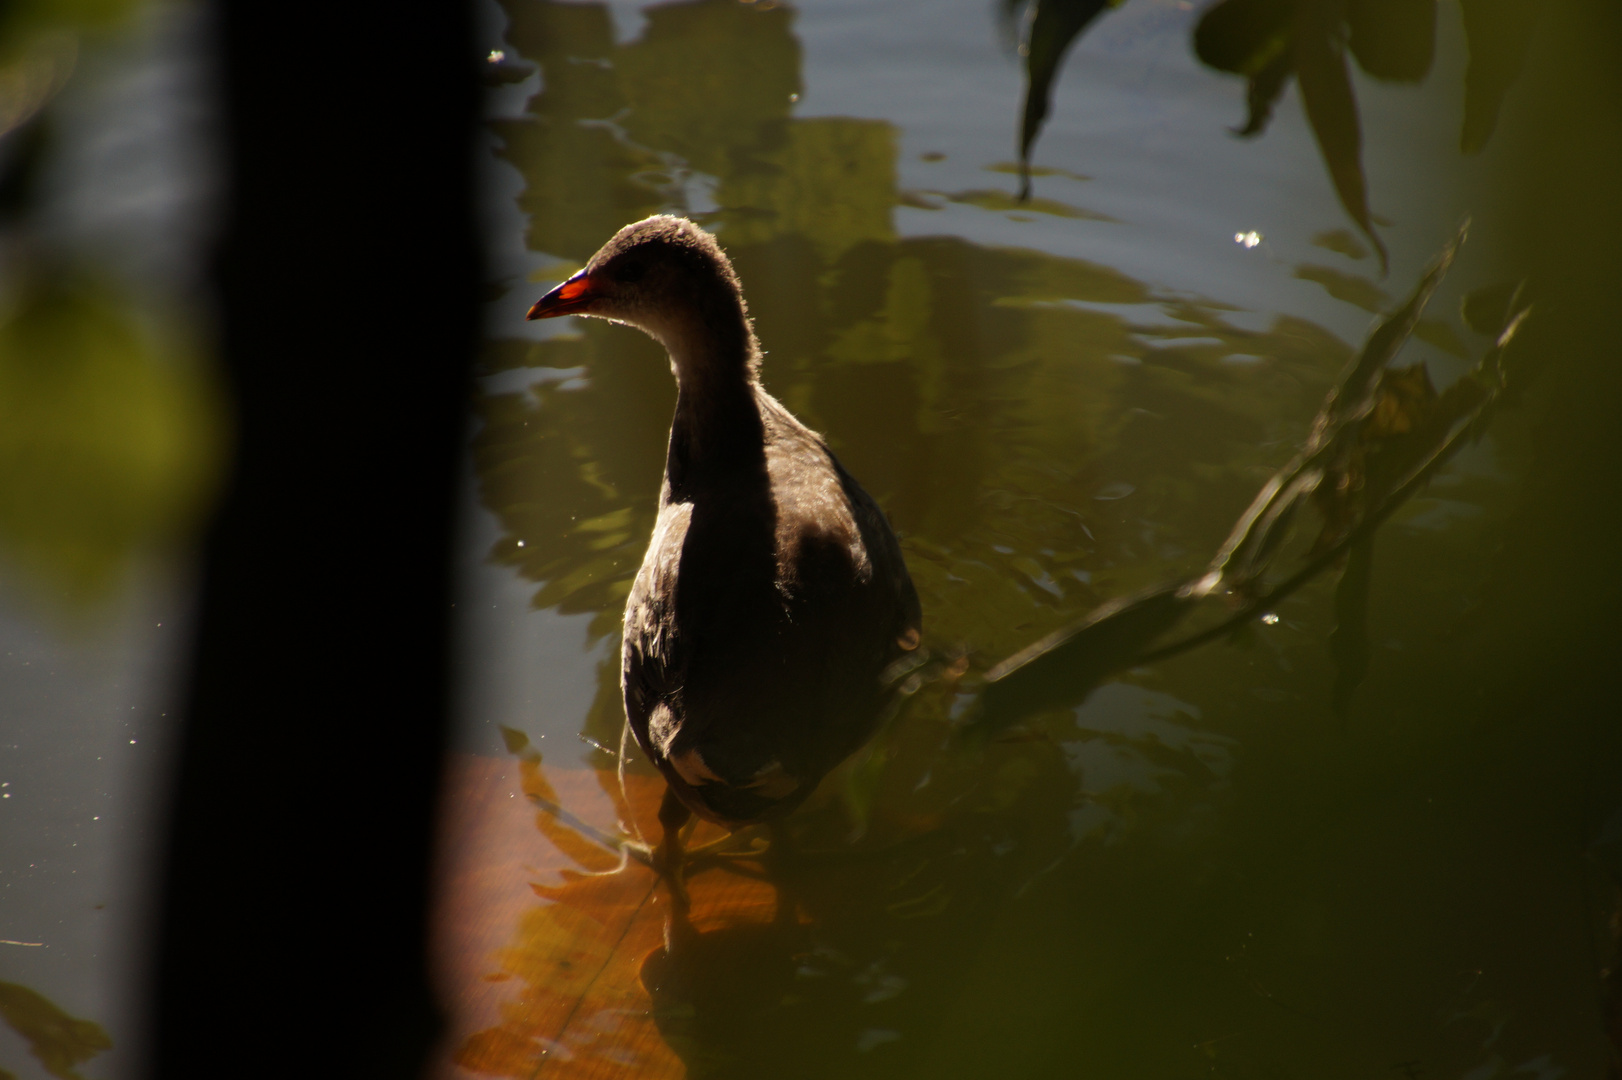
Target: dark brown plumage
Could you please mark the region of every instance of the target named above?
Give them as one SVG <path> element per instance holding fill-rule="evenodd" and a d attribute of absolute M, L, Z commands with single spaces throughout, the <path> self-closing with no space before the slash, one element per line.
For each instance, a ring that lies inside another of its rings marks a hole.
<path fill-rule="evenodd" d="M 881 510 L 814 434 L 759 385 L 760 354 L 736 275 L 714 237 L 685 219 L 659 215 L 621 229 L 580 272 L 536 303 L 529 318 L 581 313 L 639 327 L 666 346 L 679 387 L 656 526 L 625 611 L 622 683 L 627 718 L 638 744 L 668 780 L 661 862 L 680 901 L 678 829 L 691 811 L 730 828 L 774 818 L 802 803 L 825 774 L 870 738 L 883 702 L 882 672 L 919 641 L 920 607 L 901 552 Z"/>

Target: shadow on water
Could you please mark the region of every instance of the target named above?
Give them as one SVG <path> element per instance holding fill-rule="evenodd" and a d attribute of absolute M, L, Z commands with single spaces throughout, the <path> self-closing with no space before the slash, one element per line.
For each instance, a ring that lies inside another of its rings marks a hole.
<path fill-rule="evenodd" d="M 1529 519 L 1496 456 L 1515 457 L 1580 394 L 1550 361 L 1543 414 L 1511 419 L 1454 472 L 1436 473 L 1502 391 L 1500 339 L 1522 309 L 1511 287 L 1470 294 L 1460 330 L 1447 312 L 1420 318 L 1432 280 L 1384 319 L 1361 354 L 1316 325 L 1282 315 L 1257 331 L 1219 302 L 1163 293 L 1110 268 L 1040 252 L 895 233 L 892 209 L 971 201 L 987 212 L 1029 213 L 979 194 L 899 191 L 894 128 L 882 121 L 791 116 L 798 52 L 788 7 L 704 0 L 650 7 L 641 37 L 616 43 L 608 8 L 590 4 L 511 4 L 508 42 L 543 73 L 527 117 L 499 122 L 504 157 L 525 176 L 530 248 L 577 262 L 626 221 L 673 206 L 717 228 L 739 271 L 764 348 L 766 385 L 829 442 L 893 518 L 924 605 L 929 662 L 901 679 L 898 717 L 791 821 L 792 854 L 715 861 L 694 874 L 694 935 L 662 944 L 662 910 L 651 874 L 602 850 L 608 816 L 579 829 L 543 812 L 539 826 L 565 861 L 498 961 L 516 989 L 499 1022 L 464 1041 L 458 1063 L 483 1075 L 657 1074 L 672 1050 L 693 1076 L 1056 1075 L 1084 1062 L 1102 1075 L 1240 1077 L 1585 1073 L 1607 1060 L 1595 990 L 1611 941 L 1580 894 L 1606 879 L 1580 856 L 1618 801 L 1615 734 L 1592 720 L 1552 736 L 1548 718 L 1566 708 L 1601 716 L 1591 665 L 1605 603 L 1583 607 L 1585 631 L 1528 675 L 1511 662 L 1539 591 L 1498 546 L 1570 518 L 1569 505 Z M 487 346 L 474 452 L 481 498 L 503 530 L 491 557 L 535 584 L 534 605 L 590 615 L 593 640 L 610 639 L 651 528 L 674 390 L 661 352 L 638 334 L 588 320 L 565 336 Z M 1132 643 L 1079 679 L 1072 667 L 974 740 L 961 737 L 994 663 L 1111 605 Z M 1225 647 L 1146 661 L 1148 644 L 1187 612 L 1177 592 L 1217 572 L 1240 608 L 1215 615 Z M 633 761 L 624 796 L 608 760 L 586 777 L 625 824 L 650 819 L 658 782 Z M 622 728 L 616 649 L 607 650 L 585 733 L 611 747 Z M 1439 390 L 1422 366 L 1386 367 L 1410 334 L 1477 365 Z M 1378 285 L 1330 267 L 1297 272 L 1358 307 L 1393 308 Z M 556 806 L 537 753 L 516 742 L 531 798 Z M 1312 572 L 1282 592 L 1262 581 L 1289 553 Z M 1522 346 L 1544 366 L 1557 337 L 1532 320 Z M 1355 261 L 1369 251 L 1342 229 L 1313 242 Z M 1288 526 L 1318 520 L 1292 550 Z M 1344 564 L 1339 590 L 1313 577 Z M 1493 667 L 1502 699 L 1480 698 Z"/>

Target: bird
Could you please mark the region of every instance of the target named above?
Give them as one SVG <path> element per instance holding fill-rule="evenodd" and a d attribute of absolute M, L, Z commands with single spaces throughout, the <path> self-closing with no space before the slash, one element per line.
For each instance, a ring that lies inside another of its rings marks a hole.
<path fill-rule="evenodd" d="M 621 683 L 626 719 L 637 744 L 667 782 L 658 817 L 664 833 L 651 856 L 679 911 L 687 910 L 680 829 L 695 815 L 731 830 L 780 819 L 809 797 L 823 777 L 873 737 L 886 701 L 885 671 L 920 646 L 922 608 L 897 539 L 882 509 L 841 464 L 823 438 L 798 420 L 760 384 L 762 353 L 734 267 L 713 234 L 684 217 L 659 214 L 623 227 L 576 273 L 541 297 L 526 314 L 530 320 L 572 315 L 594 317 L 640 329 L 665 347 L 678 390 L 653 532 L 624 611 Z"/>

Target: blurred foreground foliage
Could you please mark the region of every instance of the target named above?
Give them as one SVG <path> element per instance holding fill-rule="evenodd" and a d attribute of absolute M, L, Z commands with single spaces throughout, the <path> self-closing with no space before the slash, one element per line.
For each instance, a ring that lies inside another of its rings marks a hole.
<path fill-rule="evenodd" d="M 66 134 L 55 104 L 76 73 L 80 51 L 116 41 L 129 30 L 139 5 L 131 0 L 36 1 L 11 5 L 0 19 L 0 332 L 0 578 L 7 590 L 60 615 L 91 612 L 116 593 L 137 553 L 175 543 L 197 520 L 218 477 L 224 441 L 223 407 L 184 298 L 165 295 L 165 282 L 130 283 L 105 267 L 93 242 L 69 244 L 38 224 L 52 154 Z"/>
<path fill-rule="evenodd" d="M 1419 83 L 1430 73 L 1436 50 L 1437 0 L 1216 0 L 1204 9 L 1193 31 L 1192 47 L 1199 60 L 1211 68 L 1245 77 L 1248 116 L 1235 133 L 1249 138 L 1265 130 L 1278 100 L 1293 79 L 1299 86 L 1304 108 L 1341 205 L 1387 263 L 1386 249 L 1375 230 L 1362 163 L 1362 131 L 1349 62 L 1371 77 L 1386 82 Z M 1538 16 L 1541 0 L 1459 0 L 1470 59 L 1465 78 L 1460 147 L 1466 155 L 1481 151 L 1494 129 L 1506 94 L 1521 72 Z M 1101 12 L 1123 0 L 1003 0 L 1004 19 L 1011 25 L 1022 21 L 1021 46 L 1027 81 L 1019 138 L 1024 197 L 1030 195 L 1030 152 L 1051 109 L 1051 93 L 1066 53 Z"/>
<path fill-rule="evenodd" d="M 105 279 L 57 271 L 13 299 L 0 324 L 0 550 L 38 587 L 75 606 L 107 596 L 120 582 L 131 553 L 154 542 L 169 541 L 196 519 L 202 496 L 215 481 L 220 437 L 217 401 L 192 350 L 178 341 L 164 341 L 138 322 L 117 285 Z"/>

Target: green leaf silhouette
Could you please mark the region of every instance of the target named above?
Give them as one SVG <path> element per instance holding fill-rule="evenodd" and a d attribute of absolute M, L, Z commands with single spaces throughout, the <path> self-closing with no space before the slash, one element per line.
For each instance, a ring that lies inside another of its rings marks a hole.
<path fill-rule="evenodd" d="M 1301 88 L 1304 107 L 1342 206 L 1373 244 L 1381 260 L 1382 272 L 1388 267 L 1390 257 L 1372 225 L 1361 159 L 1361 132 L 1355 96 L 1330 9 L 1324 4 L 1310 2 L 1299 5 L 1294 24 L 1294 50 L 1297 78 Z"/>
<path fill-rule="evenodd" d="M 1294 59 L 1292 51 L 1285 50 L 1278 53 L 1268 64 L 1255 74 L 1249 77 L 1247 85 L 1247 118 L 1243 127 L 1232 130 L 1243 138 L 1255 135 L 1263 131 L 1270 120 L 1273 109 L 1294 73 Z"/>
<path fill-rule="evenodd" d="M 1472 155 L 1482 149 L 1494 130 L 1504 97 L 1522 70 L 1540 7 L 1540 0 L 1461 0 L 1464 29 L 1470 56 L 1465 79 L 1465 112 L 1461 133 L 1461 151 Z"/>
<path fill-rule="evenodd" d="M 1029 34 L 1023 46 L 1027 76 L 1026 92 L 1022 110 L 1019 150 L 1021 169 L 1021 200 L 1030 196 L 1029 151 L 1050 111 L 1051 90 L 1066 52 L 1083 31 L 1109 4 L 1109 0 L 1037 0 Z"/>
<path fill-rule="evenodd" d="M 1194 53 L 1201 62 L 1217 70 L 1239 75 L 1254 76 L 1289 51 L 1292 21 L 1296 5 L 1294 0 L 1221 0 L 1206 11 L 1195 28 L 1193 38 Z"/>
<path fill-rule="evenodd" d="M 1373 77 L 1390 81 L 1417 83 L 1426 77 L 1434 59 L 1436 35 L 1436 0 L 1349 0 L 1346 11 L 1349 30 L 1348 47 L 1362 69 Z"/>

